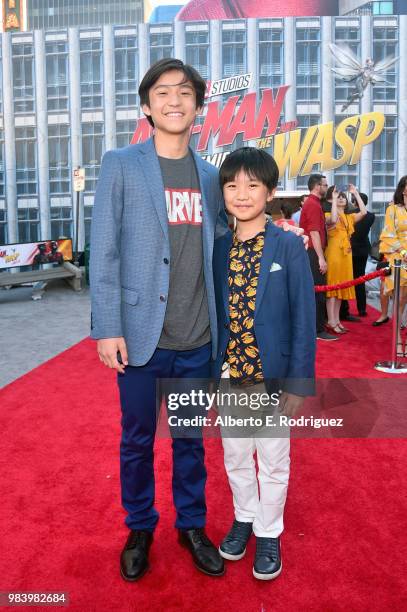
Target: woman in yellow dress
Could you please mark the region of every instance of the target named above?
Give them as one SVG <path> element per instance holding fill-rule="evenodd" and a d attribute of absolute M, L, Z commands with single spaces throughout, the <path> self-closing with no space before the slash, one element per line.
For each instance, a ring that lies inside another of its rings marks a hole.
<path fill-rule="evenodd" d="M 407 175 L 400 179 L 393 198 L 393 202 L 390 203 L 386 210 L 384 227 L 381 233 L 379 250 L 384 256 L 391 266 L 396 259 L 402 260 L 403 264 L 401 270 L 400 293 L 400 321 L 401 315 L 407 302 Z M 385 278 L 384 289 L 385 295 L 392 295 L 394 287 L 394 269 L 392 266 L 392 275 Z M 407 341 L 402 351 L 402 343 L 399 329 L 397 352 L 398 356 L 407 356 Z"/>
<path fill-rule="evenodd" d="M 345 192 L 339 192 L 337 200 L 337 219 L 335 223 L 329 224 L 329 219 L 335 220 L 336 216 L 333 204 L 331 213 L 326 213 L 328 228 L 328 241 L 325 253 L 327 264 L 327 285 L 334 285 L 353 279 L 353 268 L 350 238 L 354 231 L 354 226 L 367 212 L 365 205 L 354 185 L 349 185 L 349 191 L 354 197 L 360 208 L 359 213 L 346 214 L 345 209 L 348 204 Z M 347 331 L 341 324 L 339 316 L 341 301 L 355 298 L 354 286 L 349 288 L 332 290 L 326 293 L 328 318 L 327 329 L 330 333 L 342 334 Z"/>

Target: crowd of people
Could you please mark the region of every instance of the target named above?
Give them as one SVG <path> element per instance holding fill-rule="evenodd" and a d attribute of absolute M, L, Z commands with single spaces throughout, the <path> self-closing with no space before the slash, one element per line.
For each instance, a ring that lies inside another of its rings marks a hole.
<path fill-rule="evenodd" d="M 335 185 L 329 186 L 325 176 L 321 174 L 312 174 L 308 181 L 309 195 L 305 194 L 301 197 L 298 210 L 292 214 L 292 208 L 286 203 L 281 204 L 281 217 L 274 222 L 279 226 L 287 224 L 301 227 L 309 238 L 308 254 L 315 285 L 331 285 L 329 292 L 316 293 L 317 325 L 317 338 L 321 340 L 333 341 L 349 331 L 342 323 L 346 321 L 357 322 L 366 315 L 366 289 L 364 283 L 344 288 L 340 287 L 341 283 L 364 276 L 371 247 L 369 232 L 375 220 L 375 214 L 368 210 L 368 197 L 351 184 L 344 190 L 339 191 Z M 407 263 L 407 175 L 399 181 L 392 201 L 387 208 L 384 227 L 381 233 L 379 250 L 382 258 L 392 265 L 397 258 Z M 389 321 L 388 311 L 389 301 L 394 289 L 394 272 L 382 280 L 380 296 L 381 314 L 372 325 L 379 326 Z M 401 281 L 400 319 L 407 302 L 407 274 L 406 267 L 401 267 Z M 407 352 L 399 333 L 397 352 L 399 357 L 406 356 Z M 349 300 L 356 298 L 358 316 L 352 315 L 349 310 Z"/>

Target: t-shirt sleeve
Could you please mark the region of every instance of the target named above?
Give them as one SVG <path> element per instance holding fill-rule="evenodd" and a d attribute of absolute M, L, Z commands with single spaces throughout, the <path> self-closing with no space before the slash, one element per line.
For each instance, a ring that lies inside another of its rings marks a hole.
<path fill-rule="evenodd" d="M 321 226 L 320 220 L 321 216 L 321 213 L 319 209 L 316 205 L 312 204 L 312 205 L 308 207 L 308 220 L 307 224 L 308 228 L 308 232 L 315 231 L 319 231 Z"/>

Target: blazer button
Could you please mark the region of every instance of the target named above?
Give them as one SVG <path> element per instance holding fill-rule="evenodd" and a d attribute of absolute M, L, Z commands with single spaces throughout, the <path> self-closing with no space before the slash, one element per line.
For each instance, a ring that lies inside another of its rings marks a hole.
<path fill-rule="evenodd" d="M 160 300 L 161 302 L 165 302 L 166 300 L 166 296 L 164 295 L 160 295 Z"/>
<path fill-rule="evenodd" d="M 229 324 L 227 323 L 225 323 L 224 326 L 225 329 L 229 329 Z"/>
<path fill-rule="evenodd" d="M 221 351 L 220 354 L 221 358 L 223 355 L 223 351 Z"/>
<path fill-rule="evenodd" d="M 164 258 L 163 260 L 164 264 L 169 264 L 169 262 L 168 258 Z"/>

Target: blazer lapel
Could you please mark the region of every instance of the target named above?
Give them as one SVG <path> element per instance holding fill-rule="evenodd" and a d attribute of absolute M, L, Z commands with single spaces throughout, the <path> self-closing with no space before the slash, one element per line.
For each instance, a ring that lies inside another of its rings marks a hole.
<path fill-rule="evenodd" d="M 150 138 L 140 146 L 139 150 L 142 154 L 141 165 L 145 180 L 151 195 L 152 201 L 156 209 L 159 220 L 166 240 L 169 240 L 168 229 L 168 216 L 161 170 L 157 154 L 155 148 L 153 138 Z"/>
<path fill-rule="evenodd" d="M 192 151 L 196 166 L 200 185 L 202 212 L 202 226 L 203 248 L 205 261 L 210 265 L 212 264 L 212 259 L 214 235 L 214 226 L 215 220 L 212 215 L 206 195 L 206 187 L 208 179 L 208 174 L 205 165 L 200 157 L 196 153 Z"/>
<path fill-rule="evenodd" d="M 279 233 L 271 220 L 266 227 L 265 241 L 261 260 L 260 271 L 256 296 L 256 301 L 255 312 L 258 312 L 266 287 L 267 283 L 270 277 L 270 268 L 275 258 L 275 254 L 279 244 Z"/>
<path fill-rule="evenodd" d="M 227 319 L 229 319 L 229 281 L 228 283 L 229 275 L 229 254 L 233 239 L 232 232 L 228 232 L 225 236 L 219 239 L 221 242 L 221 247 L 219 250 L 219 257 L 216 262 L 216 265 L 219 266 L 220 275 L 222 286 L 222 299 Z"/>

